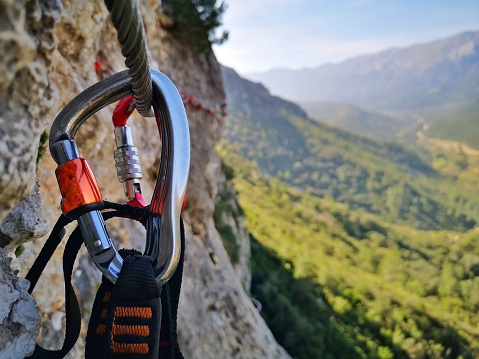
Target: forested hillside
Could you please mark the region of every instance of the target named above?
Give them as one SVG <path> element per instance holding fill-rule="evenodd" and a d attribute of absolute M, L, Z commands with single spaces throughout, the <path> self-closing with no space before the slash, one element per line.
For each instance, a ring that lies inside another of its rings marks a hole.
<path fill-rule="evenodd" d="M 299 107 L 269 94 L 265 88 L 241 78 L 231 70 L 223 69 L 225 86 L 230 106 L 230 115 L 225 124 L 224 136 L 225 140 L 236 145 L 246 158 L 256 161 L 264 173 L 278 178 L 292 186 L 299 188 L 321 198 L 330 197 L 355 209 L 362 209 L 368 212 L 381 215 L 388 220 L 404 223 L 419 229 L 440 229 L 461 230 L 473 228 L 479 220 L 479 195 L 464 186 L 457 186 L 458 173 L 443 174 L 434 167 L 437 155 L 422 151 L 414 151 L 398 143 L 376 141 L 357 136 L 345 131 L 311 121 Z M 467 167 L 467 159 L 451 157 L 447 160 L 461 168 Z"/>
<path fill-rule="evenodd" d="M 340 128 L 345 129 L 355 134 L 370 138 L 379 138 L 392 140 L 403 136 L 404 129 L 412 125 L 411 120 L 401 120 L 374 112 L 365 110 L 353 105 L 344 103 L 328 102 L 308 102 L 299 104 L 306 112 L 309 117 L 321 123 Z"/>
<path fill-rule="evenodd" d="M 475 229 L 462 233 L 446 231 L 423 231 L 392 223 L 362 210 L 354 210 L 331 199 L 321 199 L 284 185 L 279 180 L 262 175 L 260 169 L 237 153 L 234 147 L 223 145 L 220 152 L 227 166 L 234 168 L 234 181 L 252 238 L 252 268 L 253 272 L 252 295 L 264 305 L 262 313 L 276 338 L 294 358 L 475 358 L 479 356 L 479 316 L 479 248 L 476 243 L 479 232 Z"/>
<path fill-rule="evenodd" d="M 427 135 L 432 137 L 463 142 L 479 150 L 479 100 L 477 100 L 464 106 L 454 107 L 452 109 L 439 111 L 430 115 L 429 121 L 431 124 Z"/>
<path fill-rule="evenodd" d="M 309 120 L 299 107 L 269 94 L 263 86 L 242 79 L 231 70 L 224 68 L 223 73 L 230 113 L 225 122 L 224 143 L 219 147 L 225 168 L 234 182 L 252 239 L 252 295 L 263 303 L 262 314 L 278 340 L 294 358 L 474 358 L 479 356 L 479 256 L 478 236 L 479 206 L 478 185 L 479 157 L 432 147 L 410 148 L 391 142 L 368 139 Z"/>

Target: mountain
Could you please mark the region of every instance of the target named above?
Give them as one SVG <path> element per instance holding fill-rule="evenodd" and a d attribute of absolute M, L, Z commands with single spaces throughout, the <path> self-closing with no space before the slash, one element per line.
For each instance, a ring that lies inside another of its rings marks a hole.
<path fill-rule="evenodd" d="M 225 123 L 224 136 L 225 140 L 235 145 L 246 159 L 255 161 L 265 174 L 276 177 L 288 184 L 322 198 L 332 198 L 341 203 L 346 204 L 352 209 L 361 209 L 381 216 L 395 222 L 406 223 L 414 228 L 461 230 L 474 227 L 479 220 L 479 196 L 464 186 L 456 186 L 457 178 L 453 174 L 443 175 L 433 166 L 435 156 L 423 151 L 413 150 L 397 143 L 375 141 L 310 120 L 305 112 L 296 105 L 269 94 L 264 86 L 240 78 L 233 70 L 223 68 L 223 78 L 229 104 L 230 115 Z"/>
<path fill-rule="evenodd" d="M 251 295 L 262 304 L 262 314 L 278 342 L 295 358 L 479 358 L 479 317 L 479 248 L 477 244 L 479 205 L 477 169 L 478 155 L 426 151 L 397 144 L 372 140 L 310 120 L 301 108 L 268 93 L 264 86 L 240 78 L 233 70 L 223 68 L 223 78 L 229 105 L 229 114 L 226 118 L 222 144 L 218 147 L 224 168 L 239 194 L 239 202 L 252 238 L 251 251 L 252 280 Z M 226 202 L 216 204 L 215 212 L 229 211 Z"/>
<path fill-rule="evenodd" d="M 430 125 L 426 135 L 432 137 L 456 141 L 462 142 L 479 150 L 479 101 L 477 100 L 466 105 L 443 110 L 428 116 L 430 120 Z"/>
<path fill-rule="evenodd" d="M 388 116 L 371 111 L 367 111 L 351 104 L 331 102 L 310 102 L 299 104 L 301 108 L 305 110 L 309 117 L 319 122 L 332 126 L 341 128 L 362 136 L 373 138 L 379 138 L 387 140 L 396 139 L 406 127 L 411 125 L 411 121 L 402 120 L 395 117 Z"/>
<path fill-rule="evenodd" d="M 361 56 L 336 64 L 327 64 L 313 69 L 297 70 L 274 70 L 263 73 L 251 73 L 247 77 L 262 83 L 274 93 L 288 99 L 298 102 L 330 101 L 351 103 L 368 109 L 385 110 L 414 110 L 442 105 L 448 103 L 467 103 L 479 97 L 479 32 L 466 32 L 449 38 L 404 48 L 394 48 L 372 55 Z"/>

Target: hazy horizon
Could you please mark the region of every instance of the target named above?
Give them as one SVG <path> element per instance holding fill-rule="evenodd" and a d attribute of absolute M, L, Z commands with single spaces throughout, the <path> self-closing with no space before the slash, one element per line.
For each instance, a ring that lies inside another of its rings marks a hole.
<path fill-rule="evenodd" d="M 257 74 L 275 71 L 294 71 L 313 70 L 320 67 L 327 65 L 335 65 L 343 63 L 347 61 L 366 56 L 374 55 L 389 51 L 395 49 L 403 49 L 414 46 L 418 45 L 427 44 L 431 42 L 440 41 L 446 39 L 465 33 L 472 32 L 472 33 L 479 32 L 479 29 L 470 29 L 472 30 L 467 30 L 448 36 L 436 39 L 429 41 L 423 41 L 402 46 L 394 46 L 373 52 L 367 53 L 358 54 L 341 60 L 323 63 L 313 66 L 297 67 L 299 68 L 282 67 L 272 68 L 267 70 L 261 71 L 253 71 L 244 73 L 240 73 L 244 77 L 248 78 L 248 75 Z M 225 66 L 227 65 L 221 64 Z"/>
<path fill-rule="evenodd" d="M 318 67 L 329 63 L 336 64 L 355 57 L 377 53 L 393 48 L 400 48 L 447 38 L 463 32 L 479 30 L 479 2 L 472 0 L 458 0 L 452 4 L 446 0 L 430 1 L 392 0 L 386 3 L 377 0 L 339 1 L 332 3 L 322 0 L 245 0 L 241 2 L 229 0 L 225 1 L 228 6 L 223 18 L 224 29 L 229 30 L 230 39 L 222 45 L 214 45 L 214 52 L 220 63 L 234 69 L 242 75 L 280 69 L 298 70 Z"/>

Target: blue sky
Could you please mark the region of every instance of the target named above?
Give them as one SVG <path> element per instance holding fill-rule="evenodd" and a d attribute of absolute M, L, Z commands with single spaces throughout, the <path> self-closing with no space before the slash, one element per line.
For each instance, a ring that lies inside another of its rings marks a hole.
<path fill-rule="evenodd" d="M 315 67 L 328 62 L 339 62 L 347 58 L 380 51 L 392 47 L 400 47 L 447 37 L 466 30 L 479 30 L 479 0 L 303 0 L 225 0 L 228 7 L 223 18 L 224 28 L 230 32 L 230 39 L 222 45 L 214 47 L 215 54 L 222 64 L 232 67 L 242 74 L 276 68 L 298 69 L 308 67 Z"/>

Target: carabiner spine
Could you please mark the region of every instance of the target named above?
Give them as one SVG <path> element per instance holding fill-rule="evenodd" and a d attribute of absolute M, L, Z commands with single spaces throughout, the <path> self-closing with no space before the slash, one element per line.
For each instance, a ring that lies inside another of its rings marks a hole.
<path fill-rule="evenodd" d="M 162 136 L 162 148 L 160 170 L 151 205 L 151 223 L 158 223 L 157 230 L 148 231 L 146 249 L 145 253 L 152 257 L 156 279 L 159 285 L 163 284 L 171 278 L 178 264 L 181 244 L 180 221 L 181 208 L 185 196 L 190 157 L 190 148 L 188 122 L 182 100 L 175 86 L 165 75 L 158 71 L 151 70 L 153 85 L 153 106 L 155 110 L 159 129 Z M 53 159 L 60 165 L 79 156 L 74 141 L 74 137 L 78 129 L 89 117 L 102 108 L 125 97 L 133 95 L 130 79 L 125 70 L 99 82 L 78 95 L 62 110 L 53 123 L 50 134 L 50 147 Z M 100 270 L 111 282 L 115 282 L 122 265 L 122 259 L 118 254 L 107 232 L 99 211 L 93 211 L 82 215 L 78 220 L 88 249 L 95 263 Z M 125 169 L 120 165 L 120 176 L 131 177 L 126 180 L 134 185 L 139 172 L 121 172 Z M 131 147 L 128 154 L 136 161 Z M 124 151 L 118 158 L 124 161 Z"/>

